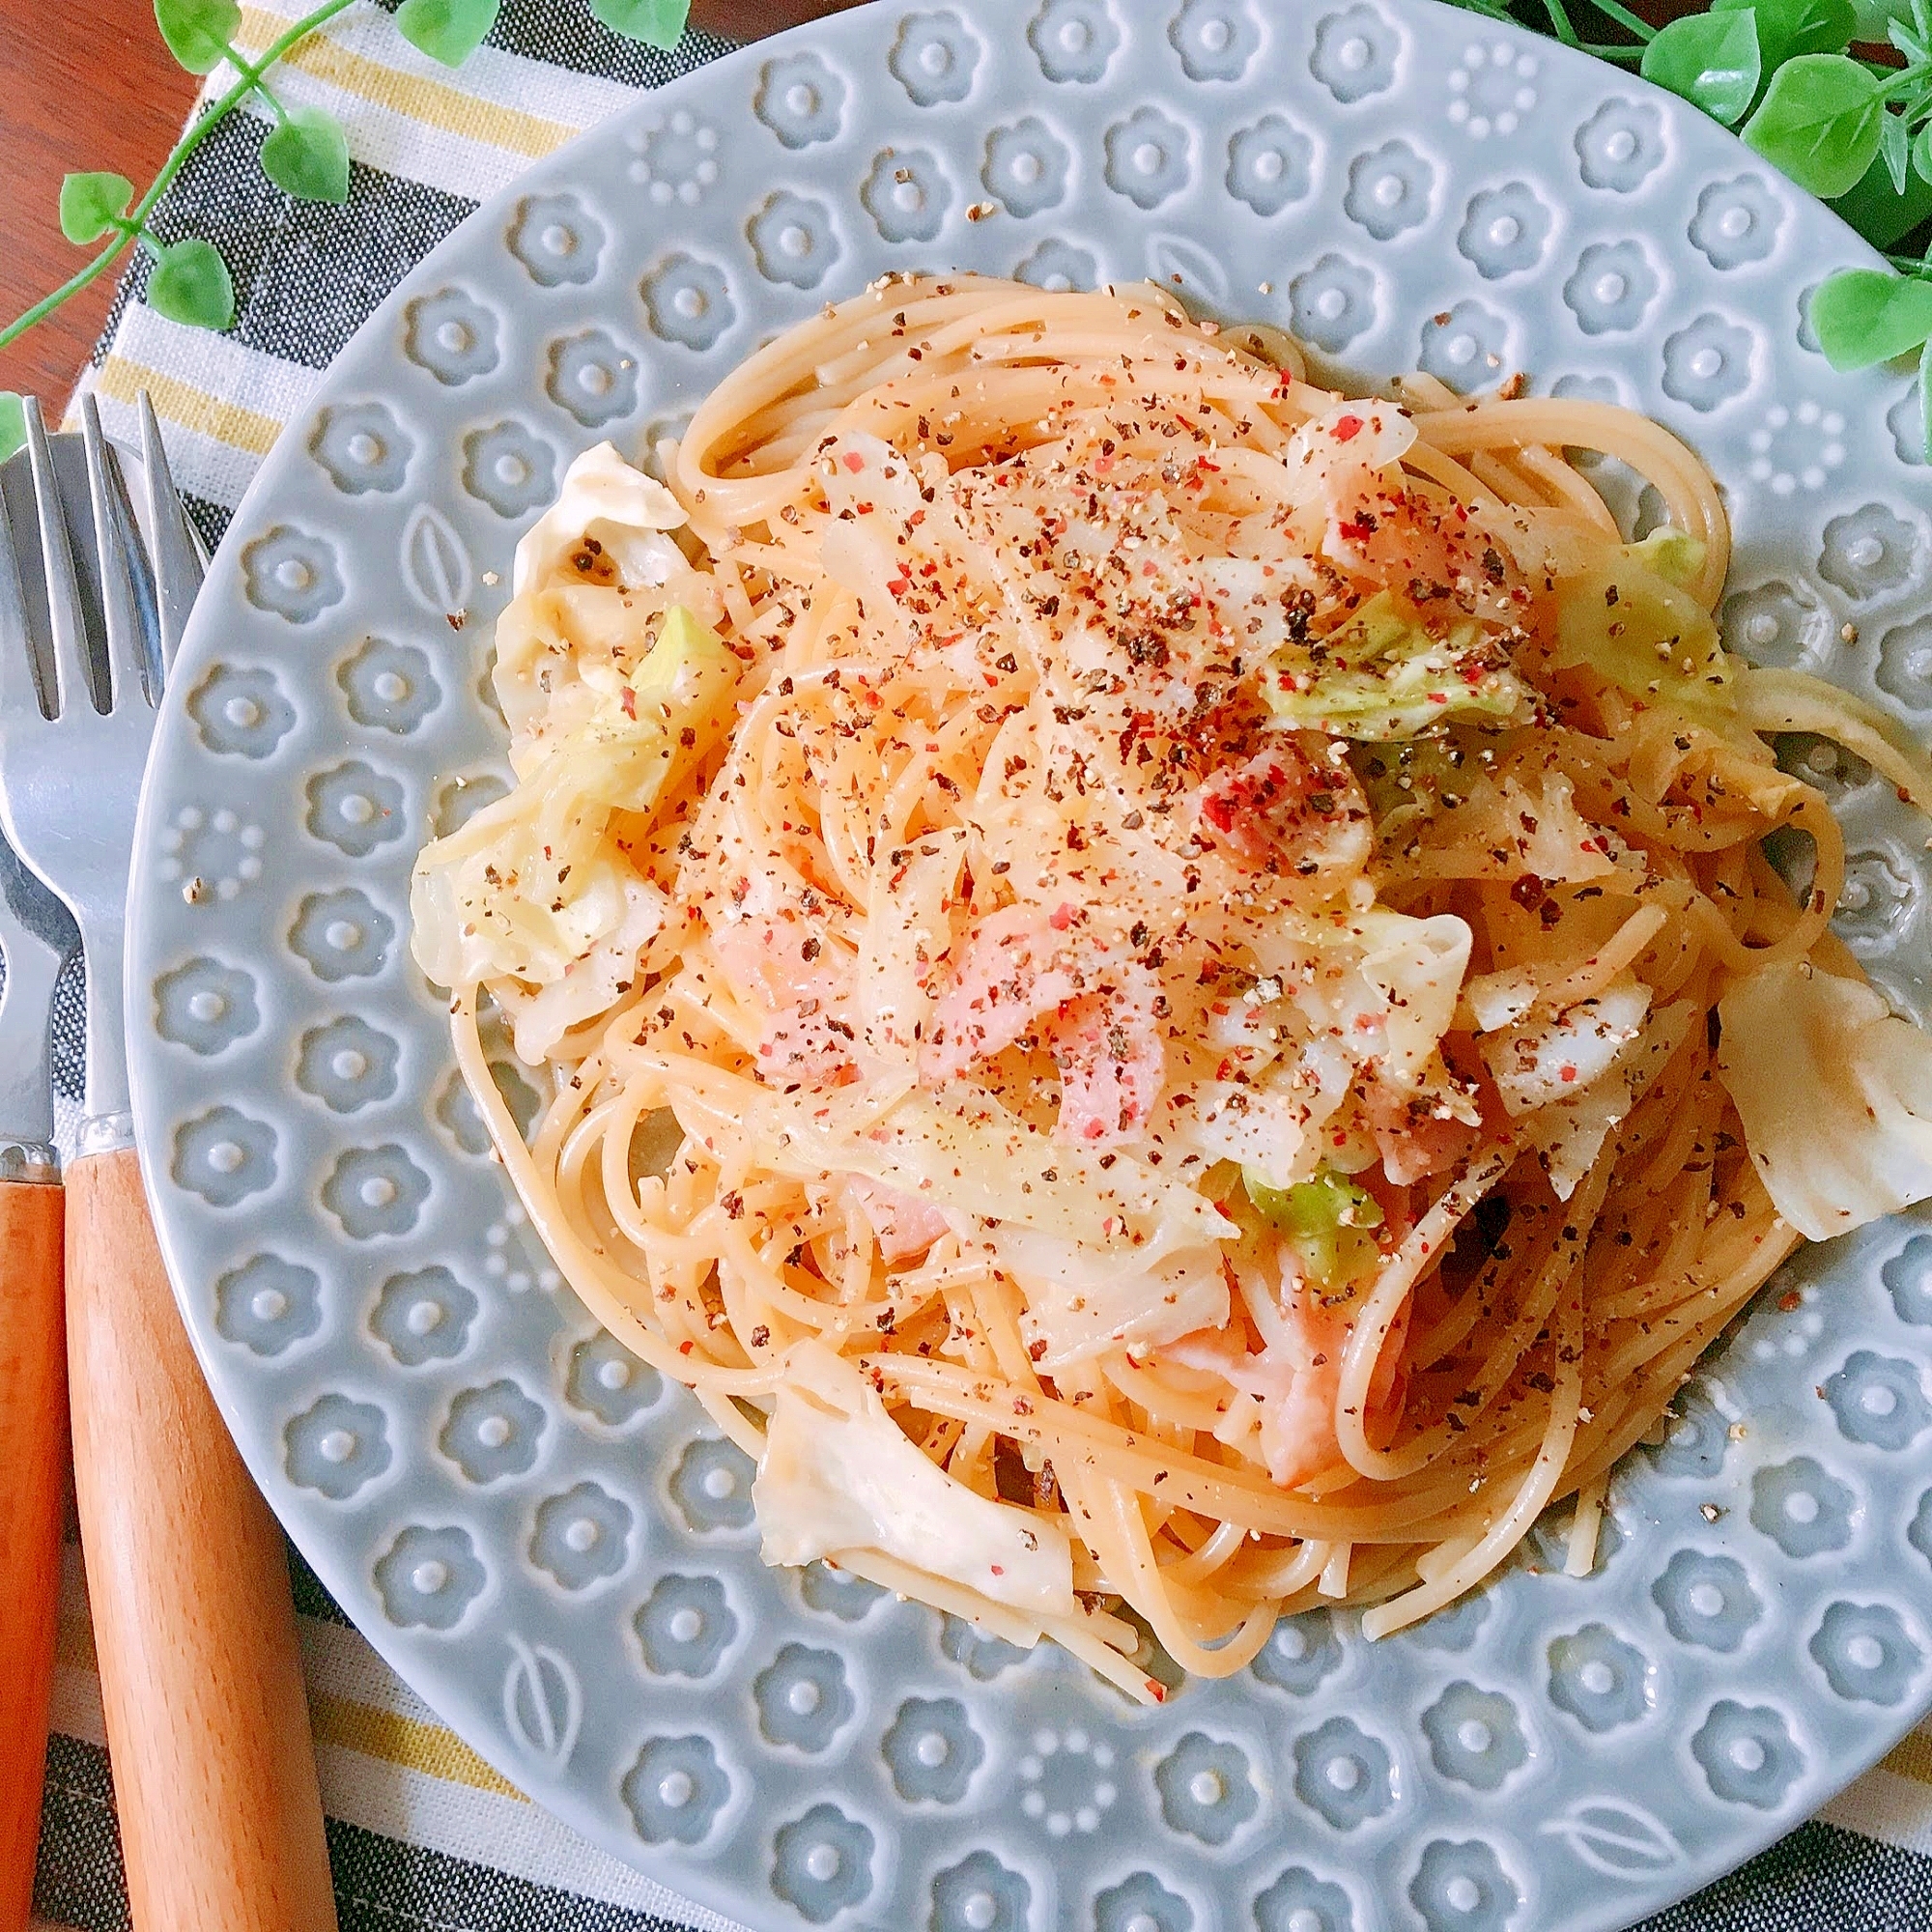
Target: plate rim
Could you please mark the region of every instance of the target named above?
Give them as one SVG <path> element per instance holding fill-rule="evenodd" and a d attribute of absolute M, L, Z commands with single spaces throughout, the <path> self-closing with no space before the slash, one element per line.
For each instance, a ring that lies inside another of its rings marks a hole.
<path fill-rule="evenodd" d="M 281 1528 L 338 1604 L 367 1595 L 352 1555 L 289 1524 L 275 1501 L 292 1488 L 267 1433 L 235 1428 L 248 1408 L 237 1400 L 214 1335 L 184 1285 L 198 1274 L 186 1250 L 193 1239 L 160 1205 L 172 1198 L 160 1098 L 160 1049 L 153 1025 L 132 1023 L 148 1010 L 152 974 L 145 972 L 154 904 L 168 888 L 153 875 L 161 795 L 172 781 L 154 756 L 144 776 L 134 834 L 122 989 L 129 1021 L 129 1085 L 140 1173 L 168 1277 L 196 1356 L 232 1439 Z M 304 453 L 303 430 L 339 392 L 335 371 L 369 339 L 395 327 L 409 305 L 481 230 L 502 227 L 519 201 L 563 184 L 572 156 L 680 95 L 834 37 L 893 23 L 918 10 L 903 0 L 865 0 L 863 4 L 743 43 L 636 96 L 491 193 L 405 273 L 324 369 L 255 471 L 230 518 L 220 552 L 256 525 Z M 724 1867 L 668 1846 L 625 1838 L 579 1797 L 580 1785 L 557 1779 L 538 1780 L 497 1734 L 455 1722 L 408 1669 L 408 1634 L 384 1622 L 350 1622 L 395 1674 L 467 1747 L 575 1833 L 624 1866 L 735 1925 L 751 1926 L 743 1898 L 713 1876 Z M 1932 1712 L 1932 1679 L 1918 1697 L 1889 1712 L 1867 1706 L 1870 1747 L 1831 1755 L 1828 1788 L 1802 1819 L 1727 1809 L 1739 1827 L 1720 1862 L 1689 1861 L 1690 1882 L 1642 1906 L 1641 1918 L 1692 1897 L 1814 1818 Z M 1494 33 L 1561 62 L 1588 63 L 1604 83 L 1607 99 L 1620 88 L 1656 104 L 1669 122 L 1697 111 L 1646 80 L 1514 22 L 1500 22 L 1442 0 L 1377 0 L 1411 25 L 1434 16 L 1445 28 Z M 156 727 L 158 750 L 162 718 L 179 723 L 190 685 L 222 658 L 210 639 L 221 622 L 213 598 L 198 599 L 170 675 Z M 1605 1892 L 1600 1905 L 1565 1916 L 1566 1932 L 1616 1932 L 1636 1922 Z M 1861 266 L 1883 266 L 1883 257 L 1838 215 L 1779 175 L 1780 185 L 1833 223 Z M 1777 172 L 1729 129 L 1718 128 L 1729 137 L 1740 162 Z M 1258 0 L 1272 17 L 1314 10 L 1303 0 Z M 1016 21 L 1033 10 L 1030 0 L 1005 0 Z M 775 1810 L 758 1828 L 766 1843 L 780 1820 Z M 1291 1856 L 1297 1839 L 1277 1837 L 1280 1855 Z M 409 493 L 412 502 L 429 501 L 425 485 Z M 1455 219 L 1446 208 L 1431 219 L 1438 225 Z M 586 323 L 606 319 L 603 310 L 585 310 Z M 1508 291 L 1493 298 L 1516 314 Z M 1758 1304 L 1755 1294 L 1737 1319 Z"/>

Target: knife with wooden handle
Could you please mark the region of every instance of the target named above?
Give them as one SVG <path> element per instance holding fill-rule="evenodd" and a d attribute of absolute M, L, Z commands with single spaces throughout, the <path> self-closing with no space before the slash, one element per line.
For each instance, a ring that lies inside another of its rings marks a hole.
<path fill-rule="evenodd" d="M 62 1329 L 62 1191 L 55 1169 L 41 1179 L 0 1179 L 0 1466 L 7 1470 L 4 1502 L 0 1502 L 0 1653 L 8 1661 L 0 1675 L 0 1932 L 20 1932 L 29 1923 L 43 1781 L 61 1562 L 62 1507 L 67 1467 L 65 1347 Z"/>
<path fill-rule="evenodd" d="M 7 971 L 0 1002 L 0 1932 L 21 1932 L 29 1921 L 43 1788 L 61 1559 L 62 1506 L 67 1466 L 67 1402 L 62 1293 L 63 1193 L 51 1138 L 50 1028 L 52 997 L 61 961 L 76 941 L 66 915 L 0 840 L 0 953 Z"/>

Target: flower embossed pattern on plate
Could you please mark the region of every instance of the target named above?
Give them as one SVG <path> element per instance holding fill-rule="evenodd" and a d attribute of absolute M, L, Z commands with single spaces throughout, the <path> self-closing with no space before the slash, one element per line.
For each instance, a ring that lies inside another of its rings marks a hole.
<path fill-rule="evenodd" d="M 717 381 L 781 327 L 894 268 L 976 269 L 1063 288 L 1154 274 L 1187 300 L 1295 328 L 1323 371 L 1378 382 L 1421 363 L 1457 390 L 1608 395 L 1660 417 L 1718 467 L 1737 526 L 1725 640 L 1759 661 L 1815 668 L 1923 725 L 1932 716 L 1931 550 L 1912 378 L 1893 369 L 1835 378 L 1801 332 L 1804 278 L 1856 245 L 1726 133 L 1630 76 L 1422 0 L 980 0 L 864 9 L 725 59 L 630 105 L 482 211 L 398 289 L 271 456 L 214 565 L 163 714 L 138 843 L 131 947 L 137 1112 L 164 1240 L 223 1408 L 316 1569 L 398 1668 L 487 1759 L 605 1848 L 750 1924 L 1345 1932 L 1598 1932 L 1660 1908 L 1802 1818 L 1910 1719 L 1932 1675 L 1932 1487 L 1910 1476 L 1931 1435 L 1932 1233 L 1884 1226 L 1796 1262 L 1619 1471 L 1596 1574 L 1560 1576 L 1561 1512 L 1480 1597 L 1378 1647 L 1326 1608 L 1284 1622 L 1247 1671 L 1134 1711 L 1065 1656 L 1024 1652 L 820 1563 L 794 1576 L 759 1564 L 748 1457 L 577 1304 L 512 1200 L 450 1063 L 442 1000 L 409 959 L 408 879 L 416 842 L 502 794 L 505 731 L 486 694 L 491 621 L 509 595 L 510 554 L 581 448 L 670 434 Z M 1925 1008 L 1921 835 L 1870 775 L 1797 743 L 1845 816 L 1851 867 L 1841 928 L 1890 996 Z M 497 1045 L 505 1097 L 527 1120 L 537 1087 Z"/>

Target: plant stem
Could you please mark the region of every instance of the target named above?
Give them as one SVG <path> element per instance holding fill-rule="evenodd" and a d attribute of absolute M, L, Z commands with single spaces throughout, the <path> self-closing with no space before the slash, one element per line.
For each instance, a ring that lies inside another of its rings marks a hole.
<path fill-rule="evenodd" d="M 1875 73 L 1889 73 L 1888 84 L 1880 90 L 1879 98 L 1887 102 L 1899 99 L 1932 80 L 1932 65 L 1915 65 L 1903 70 L 1876 70 Z"/>
<path fill-rule="evenodd" d="M 254 84 L 260 84 L 266 60 L 263 64 L 252 63 L 231 43 L 224 48 L 225 59 L 241 77 Z"/>
<path fill-rule="evenodd" d="M 0 349 L 4 347 L 94 281 L 128 244 L 128 236 L 122 235 L 106 246 L 92 262 L 60 287 L 42 298 L 0 331 Z"/>
<path fill-rule="evenodd" d="M 1647 44 L 1655 36 L 1657 30 L 1618 0 L 1595 0 L 1598 10 L 1632 33 L 1640 42 Z"/>
<path fill-rule="evenodd" d="M 128 218 L 130 225 L 82 270 L 0 330 L 0 348 L 4 348 L 73 296 L 96 280 L 128 245 L 130 236 L 144 225 L 148 214 L 200 145 L 260 83 L 261 75 L 311 33 L 353 4 L 355 0 L 327 0 L 295 22 L 267 48 L 257 63 L 238 63 L 242 76 L 190 126 Z"/>
<path fill-rule="evenodd" d="M 1571 21 L 1563 0 L 1541 0 L 1544 8 L 1549 18 L 1556 37 L 1566 44 L 1576 47 L 1580 45 L 1580 41 Z"/>

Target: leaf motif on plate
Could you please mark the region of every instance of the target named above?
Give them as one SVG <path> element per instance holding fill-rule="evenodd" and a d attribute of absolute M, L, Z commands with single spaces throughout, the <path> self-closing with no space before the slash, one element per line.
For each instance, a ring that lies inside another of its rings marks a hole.
<path fill-rule="evenodd" d="M 1228 299 L 1228 283 L 1224 268 L 1209 252 L 1194 242 L 1171 234 L 1157 234 L 1149 239 L 1145 255 L 1151 279 L 1167 291 L 1179 290 L 1221 303 Z"/>
<path fill-rule="evenodd" d="M 510 1736 L 523 1754 L 556 1772 L 563 1769 L 573 1753 L 582 1719 L 582 1687 L 573 1668 L 557 1651 L 544 1644 L 531 1645 L 514 1632 L 508 1639 L 514 1656 L 503 1684 L 503 1714 Z"/>
<path fill-rule="evenodd" d="M 1625 1878 L 1662 1872 L 1681 1861 L 1684 1850 L 1669 1829 L 1654 1815 L 1629 1800 L 1599 1797 L 1578 1799 L 1565 1812 L 1543 1823 L 1541 1833 L 1562 1838 L 1582 1862 L 1604 1875 Z"/>
<path fill-rule="evenodd" d="M 412 595 L 430 611 L 446 616 L 459 615 L 468 606 L 473 575 L 467 548 L 447 520 L 434 505 L 423 501 L 411 514 L 403 535 L 401 560 L 404 579 Z"/>

